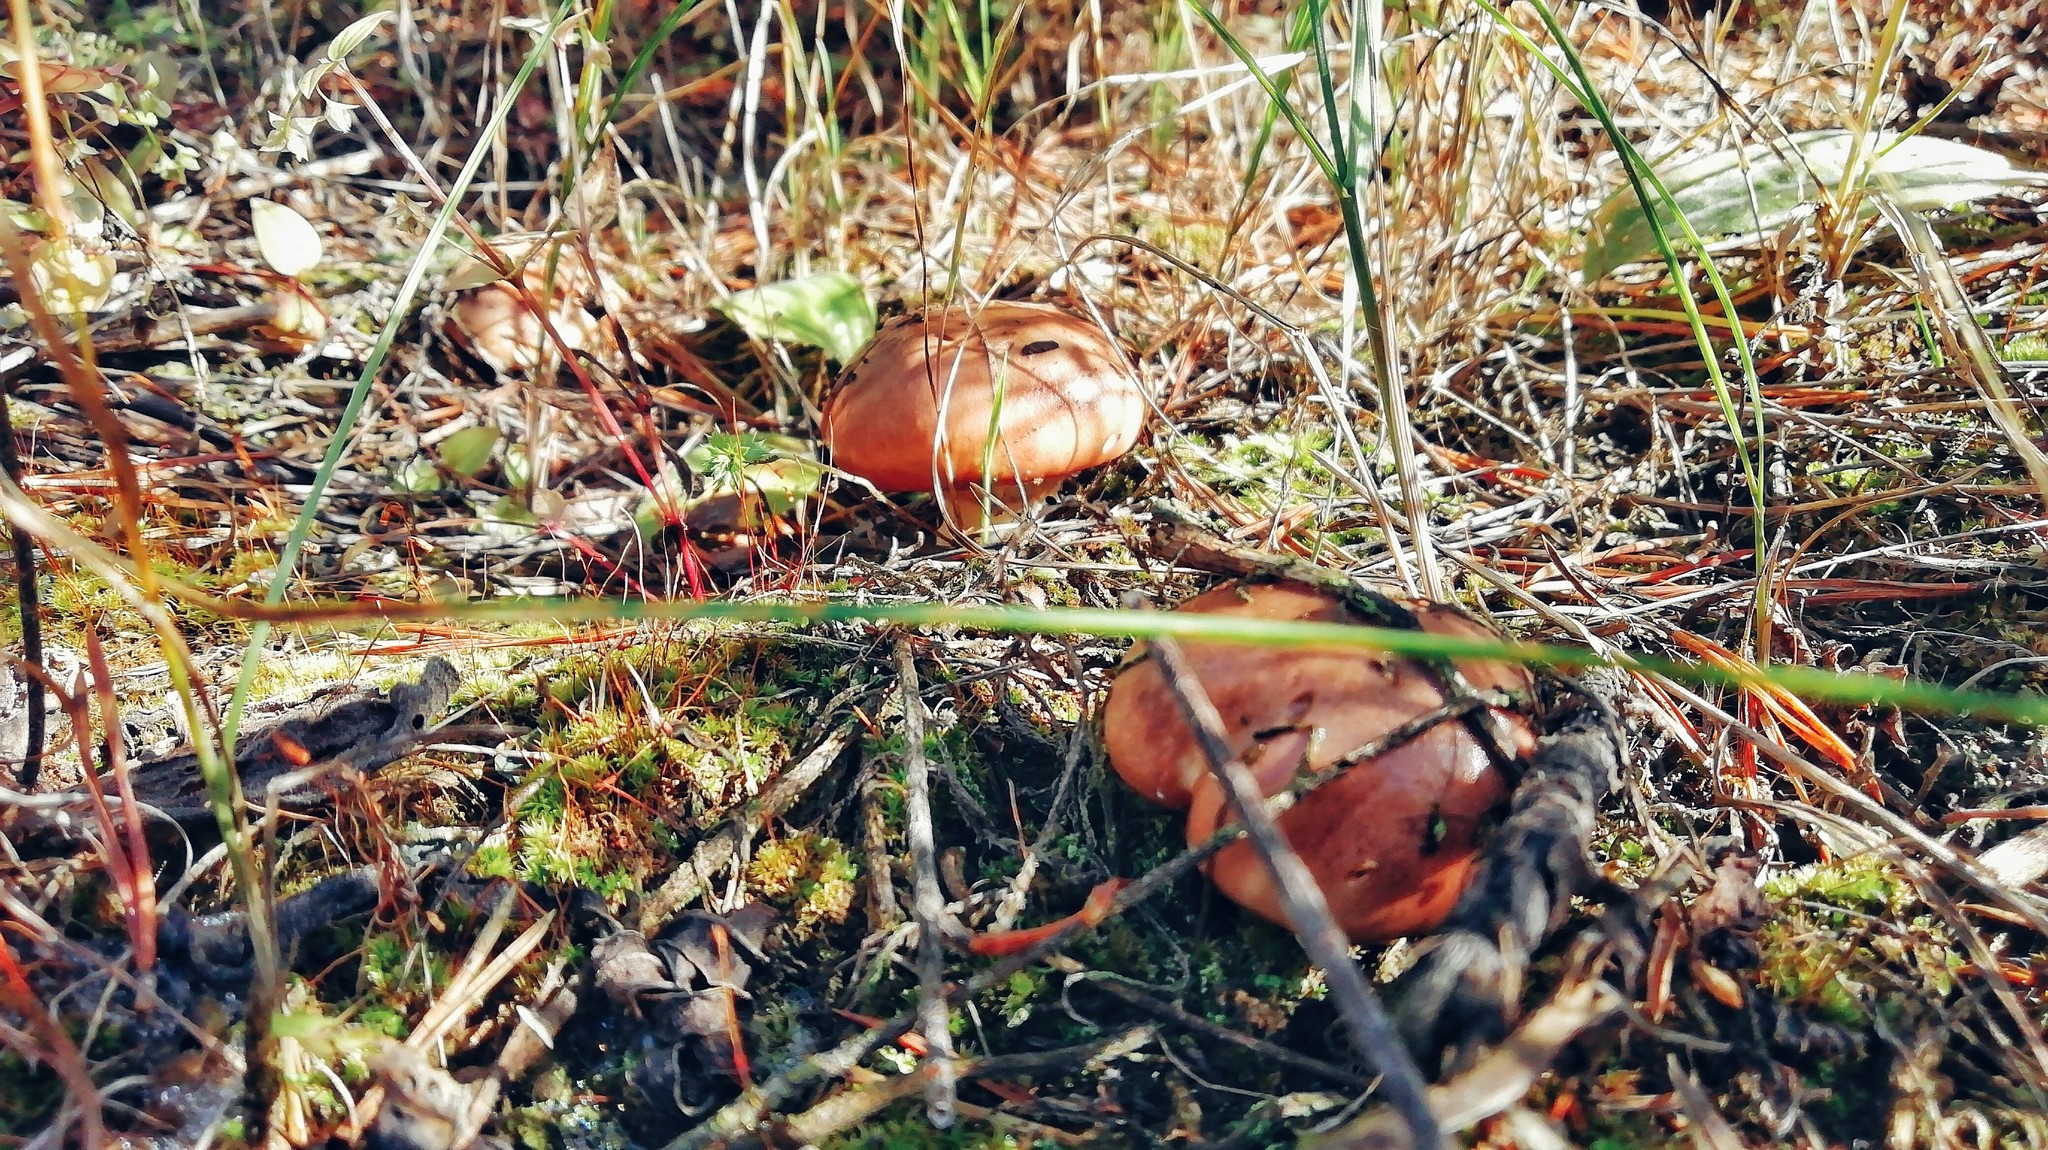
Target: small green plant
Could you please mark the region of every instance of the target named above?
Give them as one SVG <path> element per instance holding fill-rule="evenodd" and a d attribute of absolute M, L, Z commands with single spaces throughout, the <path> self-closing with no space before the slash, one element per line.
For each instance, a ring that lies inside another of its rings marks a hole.
<path fill-rule="evenodd" d="M 1025 1150 L 1016 1138 L 998 1131 L 983 1122 L 962 1122 L 947 1130 L 936 1130 L 914 1104 L 901 1104 L 883 1114 L 823 1143 L 825 1150 Z"/>
<path fill-rule="evenodd" d="M 764 845 L 757 852 L 748 872 L 749 886 L 756 893 L 788 911 L 792 935 L 798 939 L 809 938 L 825 926 L 844 923 L 854 904 L 860 867 L 838 840 L 807 830 Z"/>
<path fill-rule="evenodd" d="M 2001 359 L 2007 362 L 2035 362 L 2048 361 L 2048 336 L 2031 334 L 2017 337 L 2008 342 L 2001 352 Z"/>
<path fill-rule="evenodd" d="M 1862 983 L 1867 971 L 1879 968 L 1910 971 L 1919 984 L 1940 995 L 1952 988 L 1952 937 L 1935 919 L 1909 913 L 1918 900 L 1910 881 L 1894 866 L 1876 857 L 1865 856 L 1806 867 L 1767 882 L 1765 891 L 1779 911 L 1758 937 L 1765 955 L 1759 979 L 1776 997 L 1840 1026 L 1867 1026 L 1871 1000 Z"/>

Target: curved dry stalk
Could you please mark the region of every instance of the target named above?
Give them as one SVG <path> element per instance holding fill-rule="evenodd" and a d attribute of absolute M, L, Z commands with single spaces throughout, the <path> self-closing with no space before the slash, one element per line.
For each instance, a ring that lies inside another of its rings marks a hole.
<path fill-rule="evenodd" d="M 1888 196 L 1876 196 L 1875 205 L 1899 235 L 1919 285 L 1921 298 L 1945 321 L 1936 325 L 1952 356 L 1979 390 L 1987 412 L 2025 466 L 2039 496 L 2048 502 L 2048 455 L 2038 446 L 2017 405 L 2007 379 L 2008 372 L 1994 350 L 1931 226 L 1920 213 L 1902 208 Z"/>

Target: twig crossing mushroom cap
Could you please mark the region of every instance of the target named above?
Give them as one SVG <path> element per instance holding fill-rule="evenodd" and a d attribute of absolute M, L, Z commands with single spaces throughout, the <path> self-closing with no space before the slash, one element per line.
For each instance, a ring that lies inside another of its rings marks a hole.
<path fill-rule="evenodd" d="M 1277 823 L 1322 888 L 1338 924 L 1356 941 L 1378 941 L 1431 930 L 1447 915 L 1469 877 L 1483 820 L 1506 795 L 1505 782 L 1476 737 L 1457 720 L 1449 720 L 1326 783 L 1280 817 Z M 1188 641 L 1182 645 L 1191 669 L 1224 720 L 1230 748 L 1253 772 L 1267 796 L 1285 789 L 1301 770 L 1321 770 L 1443 705 L 1445 697 L 1426 668 L 1409 658 L 1351 650 L 1281 649 Z M 1139 660 L 1119 674 L 1104 708 L 1104 739 L 1112 764 L 1127 782 L 1161 806 L 1188 808 L 1187 842 L 1197 845 L 1234 818 L 1157 666 Z M 1300 584 L 1229 584 L 1188 601 L 1180 610 L 1266 619 L 1356 623 L 1364 621 L 1333 594 Z M 1218 853 L 1207 869 L 1223 894 L 1259 915 L 1284 924 L 1281 903 L 1266 869 L 1242 841 Z M 1482 660 L 1459 660 L 1459 670 L 1475 688 L 1521 694 L 1531 685 L 1523 668 Z M 1424 630 L 1480 637 L 1490 632 L 1450 607 L 1410 604 Z M 1490 707 L 1485 713 L 1515 754 L 1533 750 L 1533 732 L 1521 715 Z"/>
<path fill-rule="evenodd" d="M 1091 321 L 1046 303 L 1000 302 L 902 316 L 887 323 L 849 367 L 824 414 L 824 433 L 836 466 L 891 492 L 957 489 L 969 484 L 1032 488 L 1116 458 L 1133 445 L 1147 416 L 1143 392 L 1116 343 Z"/>

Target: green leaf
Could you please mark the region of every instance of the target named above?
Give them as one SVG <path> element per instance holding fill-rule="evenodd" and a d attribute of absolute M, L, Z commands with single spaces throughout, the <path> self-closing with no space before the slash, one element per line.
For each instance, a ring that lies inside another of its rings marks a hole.
<path fill-rule="evenodd" d="M 348 25 L 332 42 L 326 54 L 326 60 L 337 63 L 344 63 L 350 55 L 361 49 L 371 36 L 381 31 L 383 26 L 396 16 L 393 11 L 386 10 L 363 17 Z"/>
<path fill-rule="evenodd" d="M 567 233 L 520 233 L 505 233 L 492 239 L 491 245 L 496 254 L 514 268 L 529 266 L 545 270 L 549 253 L 539 248 L 559 242 Z M 445 283 L 446 291 L 453 292 L 483 286 L 505 278 L 492 264 L 473 253 L 463 251 L 448 272 Z"/>
<path fill-rule="evenodd" d="M 660 537 L 670 522 L 669 510 L 682 508 L 688 501 L 684 483 L 673 464 L 665 462 L 655 480 L 655 486 L 642 492 L 634 513 L 635 530 L 642 540 L 653 540 Z"/>
<path fill-rule="evenodd" d="M 416 456 L 391 468 L 391 484 L 396 491 L 413 494 L 422 494 L 442 490 L 443 482 L 434 462 L 421 456 Z"/>
<path fill-rule="evenodd" d="M 736 292 L 720 307 L 728 317 L 755 338 L 818 347 L 832 359 L 848 363 L 874 334 L 877 321 L 875 308 L 859 281 L 847 273 L 831 271 Z"/>
<path fill-rule="evenodd" d="M 1657 204 L 1657 218 L 1669 235 L 1679 235 L 1673 203 L 1702 238 L 1763 236 L 1783 226 L 1802 206 L 1841 186 L 1854 141 L 1847 130 L 1823 130 L 1792 135 L 1783 145 L 1755 145 L 1738 153 L 1727 149 L 1691 159 L 1666 158 L 1651 164 L 1674 202 Z M 1873 137 L 1859 187 L 1884 192 L 1905 208 L 1922 211 L 1944 208 L 1996 195 L 2018 186 L 2048 183 L 2048 175 L 2019 169 L 1995 153 L 1950 140 L 1885 133 Z M 1584 263 L 1585 278 L 1595 281 L 1623 264 L 1659 257 L 1644 206 L 1626 186 L 1608 199 L 1595 215 Z M 1865 203 L 1858 214 L 1874 214 L 1875 206 Z"/>
<path fill-rule="evenodd" d="M 112 295 L 117 268 L 114 256 L 103 250 L 90 250 L 69 238 L 63 240 L 49 239 L 38 242 L 33 249 L 30 262 L 30 280 L 44 307 L 55 315 L 72 315 L 92 312 L 103 306 Z"/>
<path fill-rule="evenodd" d="M 749 504 L 758 499 L 771 515 L 782 516 L 818 490 L 825 473 L 809 442 L 791 436 L 763 433 L 713 433 L 685 456 L 685 463 L 705 484 L 698 500 L 736 494 Z"/>
<path fill-rule="evenodd" d="M 499 432 L 493 427 L 467 427 L 449 436 L 439 444 L 438 452 L 441 463 L 451 471 L 466 478 L 475 476 L 489 464 L 492 453 L 500 438 Z"/>

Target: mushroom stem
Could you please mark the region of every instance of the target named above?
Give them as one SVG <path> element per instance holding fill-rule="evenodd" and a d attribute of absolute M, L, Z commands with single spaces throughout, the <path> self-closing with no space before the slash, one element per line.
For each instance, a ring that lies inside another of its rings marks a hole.
<path fill-rule="evenodd" d="M 936 494 L 942 513 L 942 523 L 945 528 L 972 542 L 989 542 L 1012 532 L 1027 513 L 1058 488 L 1061 479 L 1006 479 L 992 488 L 979 483 L 964 483 L 943 488 Z"/>
<path fill-rule="evenodd" d="M 1265 807 L 1265 794 L 1249 768 L 1229 751 L 1223 721 L 1194 674 L 1177 642 L 1164 635 L 1153 639 L 1151 649 L 1213 775 L 1225 787 L 1238 818 L 1274 880 L 1291 927 L 1312 961 L 1323 969 L 1358 1052 L 1381 1072 L 1389 1103 L 1406 1123 L 1418 1150 L 1439 1150 L 1444 1144 L 1438 1122 L 1428 1103 L 1426 1079 L 1398 1036 L 1393 1022 L 1350 956 L 1348 941 L 1338 928 L 1314 876 L 1286 840 Z"/>

